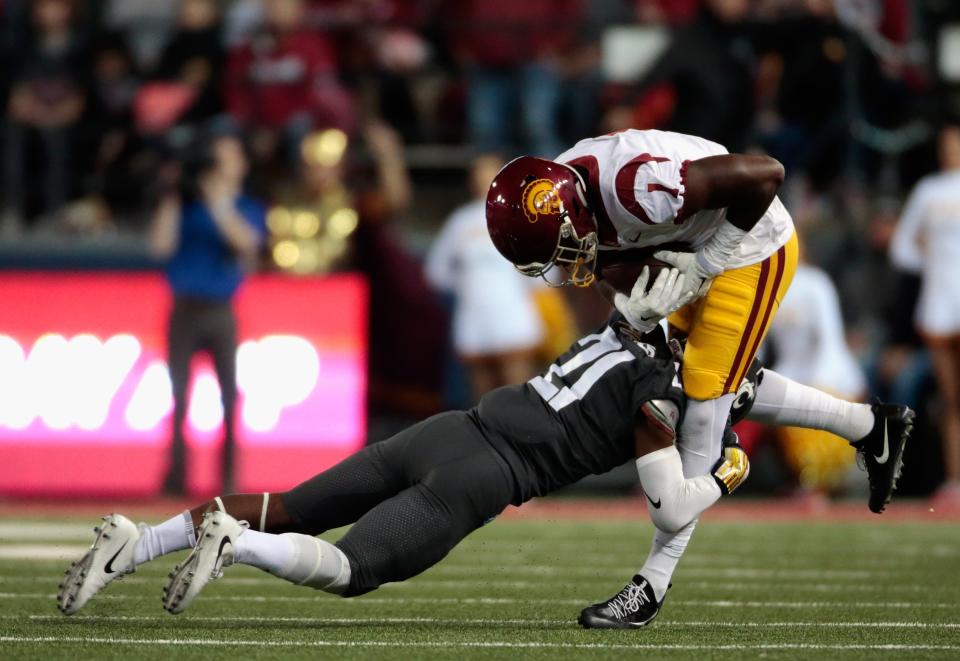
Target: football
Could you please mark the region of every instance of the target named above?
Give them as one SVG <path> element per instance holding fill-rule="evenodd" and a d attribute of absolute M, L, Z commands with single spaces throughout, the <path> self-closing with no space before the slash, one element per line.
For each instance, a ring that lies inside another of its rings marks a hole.
<path fill-rule="evenodd" d="M 670 268 L 669 264 L 652 256 L 654 252 L 663 249 L 676 251 L 682 249 L 674 246 L 658 246 L 650 248 L 634 249 L 612 252 L 601 252 L 598 258 L 597 273 L 597 289 L 612 305 L 616 292 L 629 296 L 637 279 L 645 266 L 650 268 L 650 276 L 648 282 L 648 287 L 653 284 L 660 272 L 665 268 Z"/>

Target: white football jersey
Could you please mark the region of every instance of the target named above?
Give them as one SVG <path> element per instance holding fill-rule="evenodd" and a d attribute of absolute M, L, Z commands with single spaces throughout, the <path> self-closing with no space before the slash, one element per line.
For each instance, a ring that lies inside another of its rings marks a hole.
<path fill-rule="evenodd" d="M 553 160 L 569 165 L 583 167 L 589 174 L 589 187 L 600 192 L 600 207 L 592 211 L 600 218 L 607 218 L 617 231 L 620 249 L 654 246 L 669 242 L 687 242 L 695 251 L 707 242 L 726 218 L 726 208 L 702 210 L 688 217 L 682 214 L 685 192 L 685 169 L 688 161 L 729 153 L 723 146 L 699 137 L 672 132 L 631 129 L 613 134 L 582 140 Z M 762 262 L 788 241 L 794 230 L 791 217 L 779 199 L 775 198 L 765 214 L 745 238 L 738 251 L 727 265 L 728 270 Z"/>
<path fill-rule="evenodd" d="M 932 335 L 960 335 L 960 191 L 960 172 L 949 171 L 930 175 L 920 181 L 908 199 L 891 242 L 890 252 L 893 263 L 902 269 L 922 275 L 922 286 L 916 310 L 916 320 L 921 330 Z"/>

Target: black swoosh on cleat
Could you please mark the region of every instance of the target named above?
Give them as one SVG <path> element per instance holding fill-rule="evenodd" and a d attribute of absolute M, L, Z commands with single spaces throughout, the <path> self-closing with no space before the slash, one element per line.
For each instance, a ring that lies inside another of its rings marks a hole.
<path fill-rule="evenodd" d="M 222 554 L 224 548 L 227 544 L 231 543 L 229 537 L 224 537 L 221 541 L 218 551 L 217 558 L 217 562 Z"/>
<path fill-rule="evenodd" d="M 125 547 L 129 541 L 128 539 L 108 561 L 105 566 L 105 572 L 109 574 L 116 572 L 112 567 L 113 563 Z"/>
<path fill-rule="evenodd" d="M 648 500 L 655 509 L 661 509 L 662 499 L 658 498 L 656 502 L 653 501 L 648 494 L 645 494 Z"/>

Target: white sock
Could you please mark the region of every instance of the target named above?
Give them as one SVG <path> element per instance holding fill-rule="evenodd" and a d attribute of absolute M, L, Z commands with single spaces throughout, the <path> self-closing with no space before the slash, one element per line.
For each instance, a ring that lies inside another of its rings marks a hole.
<path fill-rule="evenodd" d="M 762 380 L 756 394 L 756 399 L 747 419 L 779 426 L 791 426 L 824 430 L 840 436 L 852 442 L 864 438 L 871 430 L 874 424 L 874 416 L 869 404 L 853 403 L 837 398 L 814 388 L 797 383 L 765 367 Z"/>
<path fill-rule="evenodd" d="M 680 455 L 684 476 L 688 478 L 708 475 L 721 454 L 723 432 L 734 396 L 729 394 L 713 400 L 688 400 L 687 407 L 677 443 L 677 449 Z M 651 584 L 658 600 L 662 600 L 678 563 L 691 537 L 696 524 L 696 519 L 674 534 L 657 529 L 647 560 L 639 571 Z"/>
<path fill-rule="evenodd" d="M 284 568 L 289 565 L 294 555 L 293 543 L 283 535 L 265 533 L 249 529 L 237 538 L 235 545 L 235 562 L 251 565 L 275 575 L 280 576 Z"/>
<path fill-rule="evenodd" d="M 684 477 L 693 477 L 709 474 L 714 465 L 721 456 L 723 435 L 734 394 L 728 394 L 712 400 L 688 400 L 677 443 L 677 449 L 681 457 Z"/>
<path fill-rule="evenodd" d="M 639 573 L 650 582 L 658 601 L 662 601 L 671 581 L 672 575 L 689 542 L 698 521 L 694 520 L 678 532 L 672 534 L 656 529 L 648 558 Z"/>
<path fill-rule="evenodd" d="M 139 565 L 166 554 L 193 547 L 196 543 L 196 537 L 193 523 L 189 510 L 184 512 L 155 526 L 140 525 L 141 534 L 134 551 L 134 564 Z"/>
<path fill-rule="evenodd" d="M 701 512 L 719 499 L 722 493 L 712 476 L 706 475 L 685 479 L 680 455 L 676 448 L 672 445 L 637 458 L 636 463 L 641 485 L 647 495 L 648 507 L 651 518 L 658 529 L 670 533 L 677 532 L 698 517 Z"/>
<path fill-rule="evenodd" d="M 336 546 L 316 537 L 294 533 L 275 534 L 246 530 L 235 542 L 235 562 L 251 565 L 291 582 L 340 595 L 349 585 L 351 573 L 349 561 L 343 552 Z"/>

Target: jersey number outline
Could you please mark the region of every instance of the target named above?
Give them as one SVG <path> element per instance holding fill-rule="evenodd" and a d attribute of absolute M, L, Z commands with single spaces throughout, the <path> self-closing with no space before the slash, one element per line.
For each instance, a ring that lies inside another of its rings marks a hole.
<path fill-rule="evenodd" d="M 617 365 L 636 359 L 636 355 L 629 350 L 624 349 L 612 328 L 608 327 L 604 332 L 583 337 L 577 343 L 584 348 L 562 364 L 553 363 L 544 375 L 535 377 L 528 382 L 531 386 L 554 410 L 558 411 L 586 396 L 589 391 L 607 372 Z M 587 367 L 575 382 L 568 386 L 560 378 L 582 367 Z"/>

